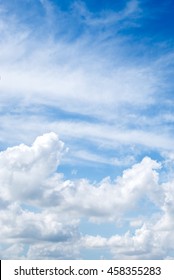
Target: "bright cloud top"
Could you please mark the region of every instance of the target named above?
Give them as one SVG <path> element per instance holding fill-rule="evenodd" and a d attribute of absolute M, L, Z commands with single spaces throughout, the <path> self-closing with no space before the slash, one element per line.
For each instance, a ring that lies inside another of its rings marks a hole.
<path fill-rule="evenodd" d="M 173 164 L 174 154 L 173 139 L 174 135 L 173 78 L 173 1 L 158 1 L 158 6 L 151 1 L 135 0 L 102 1 L 50 0 L 2 0 L 0 4 L 0 161 L 0 188 L 1 258 L 29 258 L 33 259 L 70 258 L 170 258 L 174 258 L 173 221 Z"/>
<path fill-rule="evenodd" d="M 171 253 L 172 247 L 174 226 L 173 221 L 173 207 L 174 197 L 173 182 L 159 183 L 159 171 L 162 165 L 148 157 L 123 172 L 122 176 L 118 177 L 112 182 L 108 177 L 96 184 L 83 179 L 75 180 L 65 180 L 57 170 L 62 154 L 64 146 L 55 133 L 49 133 L 37 138 L 32 146 L 21 145 L 10 148 L 0 153 L 1 203 L 1 212 L 0 216 L 1 226 L 1 258 L 81 258 L 81 251 L 90 250 L 90 257 L 96 248 L 103 250 L 108 250 L 111 257 L 116 258 L 159 258 L 174 257 Z M 100 235 L 100 231 L 97 235 L 91 235 L 86 232 L 82 234 L 79 228 L 84 219 L 90 227 L 100 224 L 114 223 L 115 227 L 115 234 L 107 238 Z M 121 234 L 117 234 L 117 229 L 120 225 L 126 230 Z M 168 240 L 170 240 L 170 249 Z"/>

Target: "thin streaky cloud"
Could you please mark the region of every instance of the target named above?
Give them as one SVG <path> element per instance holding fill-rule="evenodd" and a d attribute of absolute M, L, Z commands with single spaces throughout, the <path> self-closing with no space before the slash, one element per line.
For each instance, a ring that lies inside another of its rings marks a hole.
<path fill-rule="evenodd" d="M 173 108 L 173 14 L 173 3 L 169 1 L 158 1 L 158 6 L 151 1 L 136 0 L 122 1 L 85 1 L 42 0 L 20 1 L 2 0 L 0 6 L 0 132 L 0 202 L 1 250 L 0 255 L 1 259 L 102 259 L 174 259 L 173 218 L 174 192 L 173 185 Z"/>

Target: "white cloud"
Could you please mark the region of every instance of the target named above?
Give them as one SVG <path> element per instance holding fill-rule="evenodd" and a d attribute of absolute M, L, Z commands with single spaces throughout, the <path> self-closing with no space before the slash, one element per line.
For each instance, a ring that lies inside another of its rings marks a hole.
<path fill-rule="evenodd" d="M 134 235 L 130 234 L 130 232 L 126 232 L 123 236 L 117 235 L 113 236 L 109 238 L 102 238 L 99 236 L 93 237 L 95 236 L 88 236 L 84 237 L 83 243 L 85 247 L 93 249 L 98 247 L 101 249 L 102 247 L 110 249 L 114 259 L 163 259 L 168 249 L 166 246 L 165 241 L 166 236 L 153 231 L 153 229 L 148 227 L 144 224 L 142 227 L 136 230 Z"/>
<path fill-rule="evenodd" d="M 53 132 L 37 138 L 31 147 L 22 144 L 18 146 L 9 148 L 7 150 L 0 153 L 0 177 L 1 185 L 0 190 L 2 198 L 7 200 L 29 198 L 33 196 L 37 197 L 41 194 L 43 186 L 44 181 L 55 172 L 60 159 L 61 155 L 63 151 L 63 142 L 59 141 L 57 135 Z"/>
<path fill-rule="evenodd" d="M 1 91 L 4 95 L 2 101 L 8 102 L 9 98 L 24 100 L 29 104 L 33 103 L 44 104 L 48 105 L 57 103 L 61 109 L 82 113 L 81 107 L 84 113 L 101 117 L 105 119 L 110 111 L 114 114 L 115 108 L 124 102 L 134 103 L 135 105 L 149 103 L 157 85 L 157 76 L 151 69 L 151 67 L 144 65 L 138 67 L 123 61 L 123 48 L 126 52 L 126 47 L 121 44 L 119 39 L 114 43 L 118 53 L 115 64 L 102 53 L 111 46 L 104 41 L 102 46 L 99 38 L 95 44 L 91 44 L 91 38 L 89 34 L 79 40 L 70 43 L 58 37 L 56 43 L 53 35 L 46 40 L 40 37 L 39 31 L 34 31 L 27 25 L 21 23 L 13 18 L 9 20 L 8 13 L 2 23 L 6 20 L 9 24 L 2 24 L 4 33 L 4 40 L 0 43 L 2 55 L 0 61 L 2 63 L 1 70 Z M 47 10 L 50 5 L 48 1 L 42 1 Z M 129 6 L 135 6 L 134 1 L 130 1 Z M 46 35 L 51 35 L 49 31 L 45 29 Z M 80 60 L 75 59 L 80 56 Z"/>
<path fill-rule="evenodd" d="M 84 2 L 80 1 L 76 2 L 75 1 L 72 7 L 73 7 L 73 12 L 76 14 L 80 14 L 81 18 L 81 21 L 86 23 L 85 24 L 88 26 L 98 27 L 111 25 L 116 24 L 118 24 L 118 29 L 120 29 L 124 28 L 124 26 L 123 21 L 127 22 L 129 19 L 129 23 L 134 20 L 140 15 L 141 9 L 140 9 L 138 1 L 134 0 L 132 0 L 127 2 L 125 7 L 122 10 L 118 11 L 113 11 L 113 12 L 106 10 L 97 13 L 97 15 L 88 10 Z M 119 25 L 121 21 L 122 25 Z"/>
<path fill-rule="evenodd" d="M 173 123 L 172 110 L 161 111 L 160 104 L 171 104 L 170 98 L 163 95 L 164 89 L 171 90 L 170 85 L 165 79 L 171 70 L 172 53 L 155 58 L 148 57 L 149 51 L 148 46 L 143 46 L 144 57 L 138 58 L 143 48 L 131 38 L 118 32 L 128 26 L 136 25 L 141 14 L 139 2 L 134 0 L 128 1 L 124 8 L 118 12 L 102 12 L 95 15 L 82 5 L 76 4 L 68 14 L 57 9 L 48 0 L 40 0 L 45 16 L 38 18 L 40 28 L 35 28 L 35 22 L 29 23 L 25 17 L 19 18 L 14 5 L 11 11 L 6 8 L 4 4 L 0 6 L 0 29 L 1 33 L 0 48 L 1 79 L 0 84 L 0 138 L 1 144 L 0 163 L 0 190 L 1 258 L 80 258 L 82 249 L 104 248 L 112 253 L 113 258 L 172 258 L 174 229 L 173 218 L 174 213 L 173 162 L 173 131 L 167 122 Z M 117 173 L 117 167 L 129 166 L 119 177 L 112 181 L 109 177 L 99 182 L 92 182 L 88 179 L 68 180 L 57 169 L 62 156 L 66 149 L 55 133 L 59 133 L 70 148 L 70 153 L 66 153 L 65 162 L 90 162 L 100 164 L 114 165 Z M 80 234 L 79 226 L 84 218 L 91 226 L 95 223 L 112 223 L 121 225 L 124 233 L 106 237 L 99 233 L 97 236 L 85 235 Z M 160 163 L 144 155 L 147 150 L 162 154 L 165 159 Z M 78 30 L 79 22 L 84 31 L 78 36 L 74 30 Z M 54 116 L 49 115 L 48 108 L 55 109 Z M 37 138 L 31 146 L 32 141 L 38 134 L 43 135 Z M 154 117 L 153 107 L 158 108 Z M 143 159 L 137 164 L 137 156 Z M 54 131 L 54 133 L 43 134 L 48 131 Z M 57 109 L 63 113 L 57 115 Z M 19 145 L 20 141 L 26 143 Z M 34 7 L 31 14 L 34 15 Z"/>
<path fill-rule="evenodd" d="M 9 14 L 8 9 L 1 10 L 1 20 L 0 24 L 2 33 L 0 61 L 1 65 L 0 98 L 1 103 L 0 114 L 1 142 L 5 145 L 13 145 L 23 141 L 28 143 L 36 136 L 50 130 L 59 133 L 69 146 L 72 142 L 78 141 L 74 146 L 74 151 L 83 150 L 83 161 L 91 158 L 93 162 L 110 163 L 113 159 L 90 153 L 86 150 L 82 143 L 79 149 L 79 140 L 89 139 L 95 145 L 115 150 L 120 145 L 141 145 L 141 150 L 148 147 L 154 149 L 173 149 L 173 144 L 171 140 L 171 131 L 160 124 L 158 113 L 153 119 L 140 111 L 159 103 L 158 98 L 161 92 L 160 87 L 165 88 L 165 82 L 163 78 L 163 65 L 168 64 L 172 54 L 163 56 L 159 59 L 140 60 L 131 57 L 129 47 L 130 43 L 128 38 L 118 35 L 114 37 L 105 31 L 96 34 L 91 24 L 90 32 L 85 31 L 82 36 L 72 39 L 70 35 L 62 36 L 61 27 L 63 22 L 67 21 L 68 27 L 73 19 L 73 14 L 59 11 L 55 20 L 57 9 L 48 1 L 39 1 L 46 12 L 46 19 L 44 15 L 39 29 L 18 18 L 13 9 Z M 93 18 L 86 7 L 84 13 L 90 14 L 90 21 L 97 20 L 105 22 L 112 20 L 117 25 L 119 20 L 133 20 L 141 13 L 138 1 L 127 1 L 124 9 L 114 14 L 108 11 L 106 15 L 101 13 L 97 19 Z M 77 121 L 70 121 L 70 117 L 63 120 L 56 116 L 51 120 L 47 115 L 48 106 L 62 110 L 67 114 L 75 113 L 79 116 Z M 90 118 L 84 122 L 80 121 L 82 117 Z M 44 106 L 42 113 L 37 109 Z M 166 116 L 160 113 L 160 120 Z M 8 135 L 13 133 L 13 138 L 9 139 Z M 81 161 L 74 153 L 73 157 Z M 83 13 L 78 5 L 79 13 Z M 124 161 L 120 160 L 120 165 Z M 12 128 L 16 127 L 15 132 Z M 35 112 L 32 111 L 35 106 Z M 8 114 L 4 113 L 8 110 Z M 92 122 L 94 118 L 96 122 Z"/>
<path fill-rule="evenodd" d="M 0 162 L 1 198 L 3 205 L 0 212 L 1 233 L 2 251 L 2 258 L 10 258 L 10 251 L 14 250 L 16 258 L 80 258 L 80 249 L 84 248 L 92 250 L 96 248 L 104 248 L 110 251 L 114 258 L 152 258 L 169 256 L 169 247 L 166 242 L 166 237 L 173 242 L 174 223 L 172 222 L 174 213 L 173 206 L 174 200 L 172 182 L 159 183 L 159 172 L 161 165 L 146 156 L 140 163 L 134 164 L 131 168 L 124 171 L 122 176 L 116 178 L 112 183 L 108 177 L 95 185 L 84 179 L 74 180 L 66 180 L 56 171 L 63 151 L 65 151 L 64 146 L 55 133 L 49 133 L 37 138 L 31 146 L 21 145 L 9 148 L 0 154 Z M 80 235 L 78 227 L 82 218 L 88 219 L 90 224 L 108 222 L 116 223 L 121 221 L 128 224 L 128 226 L 134 233 L 128 232 L 122 235 L 117 234 L 107 238 L 100 236 Z M 150 203 L 151 211 L 144 212 L 146 203 Z M 20 250 L 13 249 L 15 241 L 19 244 Z M 68 249 L 74 244 L 72 252 Z M 137 223 L 138 219 L 142 221 Z"/>

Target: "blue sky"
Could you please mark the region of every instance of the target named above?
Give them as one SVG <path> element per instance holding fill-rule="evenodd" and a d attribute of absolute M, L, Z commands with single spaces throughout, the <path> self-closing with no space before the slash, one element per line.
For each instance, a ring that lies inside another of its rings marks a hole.
<path fill-rule="evenodd" d="M 174 126 L 173 78 L 174 40 L 173 1 L 128 0 L 122 1 L 89 1 L 17 0 L 2 0 L 0 4 L 0 132 L 0 220 L 1 232 L 0 255 L 1 259 L 150 259 L 174 259 L 174 196 L 173 171 L 174 150 L 173 146 Z"/>

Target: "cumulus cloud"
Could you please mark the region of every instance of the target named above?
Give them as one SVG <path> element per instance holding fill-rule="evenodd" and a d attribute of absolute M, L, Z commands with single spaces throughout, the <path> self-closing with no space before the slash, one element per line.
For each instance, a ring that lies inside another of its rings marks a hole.
<path fill-rule="evenodd" d="M 84 250 L 94 252 L 95 248 L 106 251 L 114 258 L 173 258 L 173 247 L 168 244 L 166 240 L 173 244 L 174 229 L 173 218 L 174 213 L 173 164 L 173 108 L 172 97 L 169 92 L 174 92 L 170 77 L 173 67 L 172 62 L 173 54 L 167 42 L 163 44 L 149 41 L 149 37 L 143 38 L 139 29 L 149 19 L 147 13 L 143 18 L 143 4 L 135 0 L 125 1 L 125 5 L 114 10 L 101 10 L 95 13 L 81 1 L 72 1 L 70 6 L 63 9 L 49 0 L 21 1 L 20 5 L 15 1 L 5 0 L 0 5 L 0 30 L 1 34 L 0 47 L 1 78 L 0 83 L 0 143 L 1 147 L 0 158 L 0 194 L 1 258 L 81 258 Z M 112 224 L 115 230 L 107 236 L 99 230 L 95 235 L 88 231 L 88 227 L 95 227 L 94 234 L 100 226 Z M 68 177 L 72 170 L 78 170 L 73 179 Z M 92 176 L 90 173 L 88 164 L 92 164 Z M 168 48 L 166 55 L 163 48 L 165 44 Z M 80 175 L 80 168 L 85 171 L 85 175 Z M 63 142 L 71 149 L 68 153 Z M 63 141 L 58 139 L 58 133 Z M 96 174 L 100 172 L 100 179 Z"/>
<path fill-rule="evenodd" d="M 155 232 L 152 225 L 149 228 L 145 223 L 141 228 L 137 229 L 133 235 L 128 230 L 123 236 L 117 235 L 113 236 L 109 238 L 106 238 L 98 236 L 86 236 L 83 241 L 84 247 L 87 247 L 91 249 L 98 248 L 109 248 L 111 252 L 114 259 L 164 259 L 169 248 L 166 243 L 166 234 L 162 233 Z M 169 235 L 172 236 L 172 233 Z"/>
<path fill-rule="evenodd" d="M 62 155 L 66 150 L 63 143 L 54 132 L 36 138 L 31 147 L 24 144 L 10 148 L 0 153 L 1 207 L 0 215 L 2 251 L 1 258 L 10 258 L 11 249 L 15 252 L 12 256 L 16 258 L 79 258 L 82 249 L 92 250 L 96 248 L 107 249 L 114 258 L 165 258 L 169 253 L 169 247 L 166 242 L 166 238 L 172 242 L 174 226 L 173 219 L 173 204 L 174 200 L 172 182 L 159 183 L 159 172 L 161 164 L 147 157 L 123 172 L 122 176 L 118 177 L 113 181 L 105 177 L 101 182 L 93 183 L 85 179 L 71 180 L 64 179 L 57 169 Z M 123 235 L 116 234 L 109 237 L 90 235 L 86 232 L 81 234 L 79 228 L 82 219 L 86 219 L 91 227 L 96 223 L 112 223 L 126 225 L 125 231 Z M 14 242 L 20 245 L 15 250 Z M 147 211 L 149 206 L 151 210 Z"/>
<path fill-rule="evenodd" d="M 59 141 L 57 136 L 55 133 L 51 133 L 37 138 L 31 147 L 22 144 L 18 146 L 9 148 L 7 150 L 0 153 L 0 177 L 1 185 L 0 189 L 2 198 L 9 200 L 16 198 L 17 199 L 23 199 L 24 197 L 29 199 L 34 195 L 35 198 L 41 195 L 41 190 L 42 190 L 44 181 L 55 172 L 61 156 L 64 146 L 63 142 Z"/>

